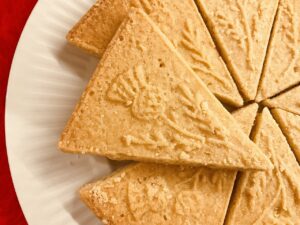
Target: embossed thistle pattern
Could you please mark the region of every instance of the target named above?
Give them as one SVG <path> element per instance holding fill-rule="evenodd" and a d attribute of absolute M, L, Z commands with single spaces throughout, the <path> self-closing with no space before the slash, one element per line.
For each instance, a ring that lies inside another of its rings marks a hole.
<path fill-rule="evenodd" d="M 196 133 L 185 128 L 177 121 L 178 113 L 169 109 L 168 104 L 172 95 L 169 90 L 164 90 L 158 87 L 149 84 L 144 70 L 142 66 L 136 66 L 125 73 L 118 76 L 112 83 L 108 91 L 107 96 L 109 100 L 117 101 L 130 108 L 132 115 L 139 120 L 147 122 L 159 119 L 166 125 L 175 131 L 171 134 L 166 135 L 160 129 L 156 130 L 151 133 L 143 133 L 136 135 L 127 134 L 123 138 L 127 145 L 145 145 L 151 148 L 166 147 L 173 149 L 179 146 L 183 146 L 186 151 L 190 151 L 194 149 L 198 149 L 202 147 L 205 142 L 220 147 L 225 147 L 231 145 L 230 140 L 228 141 L 226 135 L 228 131 L 218 125 L 218 119 L 212 116 L 207 102 L 203 98 L 199 92 L 195 93 L 185 84 L 179 84 L 175 94 L 183 112 L 185 118 L 189 118 L 192 122 L 194 127 L 198 130 Z"/>
<path fill-rule="evenodd" d="M 206 198 L 201 191 L 204 186 L 208 186 L 215 194 L 223 192 L 224 184 L 226 181 L 226 177 L 224 177 L 222 173 L 203 168 L 200 168 L 195 170 L 192 174 L 174 185 L 175 201 L 174 206 L 176 214 L 184 216 L 180 222 L 180 224 L 198 224 L 200 219 L 201 219 L 201 215 L 198 210 L 197 206 L 203 202 L 203 197 Z"/>
<path fill-rule="evenodd" d="M 200 168 L 198 169 L 197 169 L 195 173 L 192 174 L 192 176 L 188 177 L 175 185 L 174 188 L 178 191 L 186 190 L 195 191 L 201 189 L 201 184 L 205 183 L 206 184 L 210 184 L 214 186 L 218 191 L 222 191 L 223 181 L 224 180 L 220 179 L 220 173 L 215 172 L 211 172 L 209 176 L 208 175 L 208 169 Z"/>
<path fill-rule="evenodd" d="M 271 201 L 257 218 L 253 224 L 256 225 L 260 224 L 262 221 L 266 220 L 275 224 L 290 224 L 289 219 L 281 215 L 294 215 L 295 206 L 288 205 L 287 198 L 287 186 L 286 181 L 295 194 L 294 199 L 296 203 L 300 202 L 300 191 L 297 179 L 293 173 L 291 168 L 287 168 L 287 165 L 278 157 L 278 153 L 274 152 L 275 142 L 273 138 L 269 136 L 265 136 L 265 140 L 267 147 L 271 154 L 271 160 L 274 166 L 273 171 L 251 173 L 247 173 L 249 187 L 246 191 L 246 195 L 250 196 L 248 203 L 248 207 L 250 211 L 254 209 L 259 203 L 259 199 L 263 197 L 262 190 L 266 190 L 268 188 L 267 183 L 267 178 L 273 176 L 275 177 L 277 185 L 277 190 Z M 277 207 L 276 213 L 277 217 L 269 216 L 274 214 L 269 212 L 273 210 Z"/>
<path fill-rule="evenodd" d="M 137 221 L 141 221 L 145 218 L 149 219 L 154 216 L 157 218 L 161 215 L 166 218 L 170 216 L 168 209 L 173 208 L 178 217 L 182 219 L 180 224 L 184 224 L 193 221 L 195 225 L 200 216 L 195 206 L 199 204 L 199 202 L 203 201 L 202 196 L 198 191 L 205 185 L 210 185 L 211 188 L 216 188 L 216 191 L 221 193 L 225 177 L 220 173 L 203 168 L 199 169 L 195 169 L 192 173 L 189 170 L 180 172 L 173 176 L 181 176 L 180 175 L 186 178 L 171 186 L 162 176 L 152 176 L 145 179 L 139 178 L 133 181 L 129 181 L 127 187 L 128 208 L 133 217 Z"/>
<path fill-rule="evenodd" d="M 187 19 L 185 23 L 184 29 L 182 34 L 183 38 L 181 41 L 182 46 L 188 51 L 190 52 L 191 57 L 193 61 L 191 64 L 192 69 L 197 72 L 200 72 L 207 75 L 215 81 L 222 85 L 225 89 L 229 90 L 232 88 L 232 84 L 226 79 L 218 74 L 213 70 L 212 64 L 207 57 L 202 52 L 199 46 L 197 46 L 201 43 L 200 38 L 200 33 L 191 20 Z"/>
<path fill-rule="evenodd" d="M 159 176 L 157 177 L 151 177 L 144 180 L 130 181 L 127 186 L 128 207 L 134 219 L 138 221 L 143 219 L 144 217 L 148 218 L 156 214 L 166 211 L 168 205 L 168 201 L 173 197 L 170 191 L 167 183 L 165 179 Z"/>

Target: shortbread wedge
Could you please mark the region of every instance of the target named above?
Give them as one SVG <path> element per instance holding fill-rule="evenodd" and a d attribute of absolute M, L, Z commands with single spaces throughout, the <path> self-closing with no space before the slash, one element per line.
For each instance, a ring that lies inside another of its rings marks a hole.
<path fill-rule="evenodd" d="M 271 111 L 273 115 L 280 127 L 283 133 L 286 137 L 299 163 L 300 163 L 300 116 L 286 111 L 281 109 L 272 109 Z"/>
<path fill-rule="evenodd" d="M 262 152 L 241 130 L 230 114 L 213 95 L 198 76 L 192 70 L 159 29 L 142 10 L 132 10 L 108 48 L 91 79 L 61 137 L 59 147 L 64 151 L 76 153 L 90 153 L 102 155 L 118 160 L 129 160 L 147 161 L 172 164 L 204 165 L 217 168 L 260 169 L 267 169 L 272 167 L 271 163 Z"/>
<path fill-rule="evenodd" d="M 251 104 L 244 107 L 240 108 L 232 113 L 232 114 L 236 120 L 237 121 L 238 121 L 241 127 L 246 134 L 250 135 L 257 113 L 258 109 L 258 104 L 254 103 Z"/>
<path fill-rule="evenodd" d="M 237 189 L 231 202 L 229 211 L 227 217 L 225 225 L 252 225 L 275 224 L 298 224 L 300 220 L 300 168 L 283 134 L 267 108 L 265 108 L 259 117 L 254 132 L 254 141 L 270 158 L 274 165 L 274 169 L 263 172 L 243 172 L 237 185 Z"/>
<path fill-rule="evenodd" d="M 134 225 L 148 225 L 151 220 L 151 224 L 168 225 L 180 224 L 201 225 L 223 225 L 224 220 L 236 175 L 236 171 L 223 171 L 204 168 L 196 168 L 139 163 L 127 167 L 116 172 L 111 176 L 96 182 L 84 186 L 80 191 L 81 198 L 94 213 L 103 221 L 108 225 L 112 224 L 125 225 L 129 224 Z M 234 117 L 248 136 L 254 121 L 254 116 L 248 116 L 252 113 L 256 114 L 255 109 L 255 104 L 241 109 L 236 112 L 232 112 Z M 243 119 L 248 117 L 248 121 Z"/>
<path fill-rule="evenodd" d="M 85 185 L 80 191 L 81 198 L 92 211 L 106 224 L 111 225 L 115 224 L 122 225 L 172 225 L 176 224 L 207 225 L 222 225 L 224 220 L 225 210 L 227 208 L 236 175 L 236 171 L 217 170 L 209 169 L 204 167 L 194 168 L 157 164 L 140 163 L 129 166 L 117 172 L 103 180 L 93 183 Z"/>
<path fill-rule="evenodd" d="M 277 15 L 268 52 L 266 57 L 266 61 L 258 91 L 256 101 L 260 101 L 273 96 L 296 84 L 300 83 L 300 1 L 296 0 L 281 0 L 279 6 Z"/>
<path fill-rule="evenodd" d="M 273 98 L 263 101 L 263 103 L 264 105 L 269 107 L 270 108 L 278 108 L 300 115 L 300 86 L 298 86 L 281 94 Z"/>
<path fill-rule="evenodd" d="M 98 56 L 102 56 L 107 46 L 131 7 L 142 8 L 158 26 L 161 30 L 170 40 L 176 48 L 184 57 L 197 74 L 206 84 L 215 95 L 224 102 L 236 106 L 241 106 L 243 101 L 233 80 L 225 64 L 220 56 L 202 19 L 193 0 L 101 0 L 96 3 L 68 34 L 67 38 L 69 42 L 74 44 L 93 53 Z M 136 47 L 143 48 L 143 45 Z"/>
<path fill-rule="evenodd" d="M 236 0 L 196 0 L 200 11 L 221 52 L 221 54 L 235 80 L 236 80 L 238 87 L 244 97 L 248 100 L 252 100 L 255 98 L 259 81 L 270 36 L 272 26 L 278 4 L 278 0 L 262 0 L 258 1 Z"/>

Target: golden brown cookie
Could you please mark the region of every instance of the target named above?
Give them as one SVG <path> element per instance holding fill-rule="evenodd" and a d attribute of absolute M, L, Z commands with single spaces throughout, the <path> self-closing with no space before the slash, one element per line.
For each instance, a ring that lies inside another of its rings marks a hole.
<path fill-rule="evenodd" d="M 161 30 L 170 40 L 176 48 L 184 57 L 194 70 L 216 96 L 224 102 L 236 106 L 241 106 L 243 101 L 234 82 L 217 50 L 193 0 L 120 0 L 103 0 L 96 3 L 68 34 L 67 39 L 72 43 L 98 56 L 102 56 L 108 44 L 112 38 L 131 7 L 135 7 L 143 9 L 158 26 Z M 141 48 L 144 46 L 137 46 Z"/>
<path fill-rule="evenodd" d="M 300 86 L 297 86 L 292 89 L 285 92 L 273 98 L 263 101 L 263 103 L 264 105 L 269 107 L 270 108 L 279 108 L 296 114 L 300 115 Z"/>
<path fill-rule="evenodd" d="M 274 117 L 279 125 L 282 131 L 286 137 L 299 163 L 300 161 L 300 116 L 286 111 L 281 109 L 272 109 L 272 113 Z"/>
<path fill-rule="evenodd" d="M 271 40 L 266 58 L 266 62 L 264 68 L 261 81 L 256 99 L 257 102 L 273 96 L 296 84 L 300 82 L 300 31 L 300 1 L 296 0 L 281 0 L 280 3 L 273 30 Z"/>
<path fill-rule="evenodd" d="M 251 104 L 244 107 L 240 108 L 232 113 L 232 114 L 234 117 L 239 123 L 244 132 L 249 135 L 253 126 L 257 113 L 258 108 L 258 104 L 254 103 Z"/>
<path fill-rule="evenodd" d="M 117 34 L 109 46 L 79 102 L 61 137 L 59 147 L 64 151 L 76 153 L 92 153 L 106 156 L 112 159 L 123 160 L 129 159 L 134 160 L 176 164 L 203 165 L 214 167 L 248 169 L 266 169 L 272 167 L 271 163 L 261 151 L 241 130 L 230 114 L 211 93 L 202 81 L 190 68 L 173 46 L 144 12 L 140 10 L 133 10 L 121 26 Z"/>
<path fill-rule="evenodd" d="M 218 225 L 222 225 L 232 190 L 236 174 L 236 171 L 214 170 L 202 167 L 200 168 L 193 168 L 156 164 L 138 163 L 121 170 L 103 180 L 93 183 L 85 185 L 80 191 L 81 198 L 87 205 L 105 224 L 132 225 L 148 225 L 149 223 L 159 225 L 189 224 Z"/>
<path fill-rule="evenodd" d="M 189 167 L 169 166 L 142 163 L 138 163 L 127 167 L 118 171 L 109 177 L 99 181 L 84 186 L 80 191 L 81 198 L 87 205 L 97 216 L 108 224 L 115 224 L 124 225 L 131 224 L 148 225 L 150 220 L 152 224 L 166 225 L 183 224 L 223 225 L 224 220 L 236 175 L 236 171 L 224 171 L 201 168 L 197 169 Z M 241 126 L 246 134 L 249 135 L 255 118 L 251 114 L 256 114 L 257 105 L 253 104 L 233 113 L 234 117 Z"/>
<path fill-rule="evenodd" d="M 226 224 L 231 225 L 237 224 L 242 225 L 284 224 L 297 224 L 300 220 L 300 168 L 284 136 L 266 107 L 259 117 L 256 125 L 253 138 L 255 143 L 261 148 L 274 164 L 274 169 L 262 172 L 243 172 L 237 184 L 237 188 L 230 205 Z"/>
<path fill-rule="evenodd" d="M 200 11 L 220 50 L 223 58 L 237 83 L 239 89 L 247 100 L 252 100 L 255 98 L 260 77 L 263 66 L 264 60 L 274 18 L 278 4 L 278 0 L 262 0 L 258 1 L 236 0 L 197 0 Z"/>

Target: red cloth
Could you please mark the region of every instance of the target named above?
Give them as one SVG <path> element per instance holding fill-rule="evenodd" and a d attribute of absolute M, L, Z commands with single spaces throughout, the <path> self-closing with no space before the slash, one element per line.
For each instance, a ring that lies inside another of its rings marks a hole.
<path fill-rule="evenodd" d="M 5 104 L 6 88 L 11 64 L 15 49 L 19 38 L 26 21 L 37 0 L 0 0 L 0 225 L 26 225 L 27 223 L 18 202 L 13 185 L 8 165 L 6 151 L 5 137 L 4 118 Z"/>

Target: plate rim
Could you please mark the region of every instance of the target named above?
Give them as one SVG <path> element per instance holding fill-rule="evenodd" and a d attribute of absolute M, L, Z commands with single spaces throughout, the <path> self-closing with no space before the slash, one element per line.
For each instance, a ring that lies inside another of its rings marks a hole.
<path fill-rule="evenodd" d="M 17 62 L 20 57 L 20 53 L 22 49 L 25 44 L 25 40 L 28 35 L 29 30 L 33 28 L 31 23 L 34 21 L 34 18 L 38 13 L 44 2 L 45 1 L 37 0 L 28 17 L 23 28 L 16 46 L 15 50 L 11 64 L 7 85 L 7 89 L 5 98 L 4 121 L 5 140 L 7 157 L 10 174 L 17 199 L 27 224 L 29 224 L 28 214 L 27 212 L 28 208 L 25 207 L 25 203 L 20 195 L 22 195 L 15 173 L 15 171 L 13 167 L 13 163 L 12 156 L 9 149 L 11 149 L 11 142 L 10 138 L 7 134 L 9 124 L 8 117 L 8 113 L 11 109 L 10 104 L 12 96 L 12 83 L 13 77 L 16 72 Z"/>

